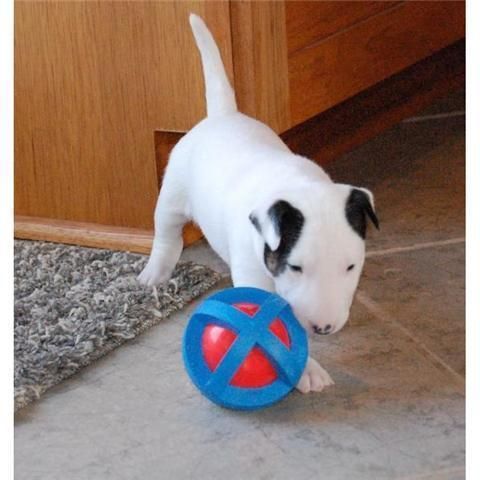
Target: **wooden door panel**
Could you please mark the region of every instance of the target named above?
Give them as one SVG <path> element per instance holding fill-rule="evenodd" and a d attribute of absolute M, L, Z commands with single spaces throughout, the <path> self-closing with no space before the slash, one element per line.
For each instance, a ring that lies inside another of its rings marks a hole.
<path fill-rule="evenodd" d="M 36 2 L 16 2 L 15 11 L 15 214 L 138 228 L 151 228 L 153 210 L 158 191 L 158 174 L 155 161 L 154 131 L 159 129 L 174 130 L 187 130 L 204 116 L 203 80 L 200 63 L 188 22 L 189 11 L 197 12 L 205 18 L 220 44 L 228 72 L 232 76 L 231 41 L 228 3 L 123 1 L 73 2 L 40 1 Z"/>

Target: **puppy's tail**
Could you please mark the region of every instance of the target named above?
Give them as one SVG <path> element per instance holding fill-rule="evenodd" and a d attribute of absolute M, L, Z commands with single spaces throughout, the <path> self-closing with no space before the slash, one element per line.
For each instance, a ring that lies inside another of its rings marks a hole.
<path fill-rule="evenodd" d="M 222 115 L 236 111 L 237 107 L 234 93 L 226 74 L 219 50 L 211 33 L 201 18 L 194 14 L 190 14 L 189 20 L 201 57 L 202 61 L 205 85 L 207 112 L 208 117 Z"/>

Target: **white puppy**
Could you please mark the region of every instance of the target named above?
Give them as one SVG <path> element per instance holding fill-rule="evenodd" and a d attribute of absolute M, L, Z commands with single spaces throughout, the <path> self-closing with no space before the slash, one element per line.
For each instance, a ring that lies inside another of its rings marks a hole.
<path fill-rule="evenodd" d="M 378 222 L 374 211 L 372 194 L 366 189 L 333 183 L 327 174 L 315 163 L 293 153 L 269 127 L 238 112 L 234 94 L 226 75 L 219 51 L 211 34 L 201 19 L 192 13 L 190 23 L 202 58 L 208 116 L 182 138 L 172 151 L 155 211 L 155 235 L 150 259 L 138 279 L 144 284 L 153 286 L 169 279 L 182 251 L 182 226 L 191 219 L 199 225 L 210 245 L 230 267 L 234 286 L 249 286 L 277 292 L 290 303 L 296 315 L 309 333 L 325 335 L 336 332 L 346 323 L 365 257 L 364 241 L 368 216 L 378 228 Z M 318 391 L 333 383 L 327 372 L 314 360 L 309 358 L 306 369 L 297 387 L 301 392 Z"/>

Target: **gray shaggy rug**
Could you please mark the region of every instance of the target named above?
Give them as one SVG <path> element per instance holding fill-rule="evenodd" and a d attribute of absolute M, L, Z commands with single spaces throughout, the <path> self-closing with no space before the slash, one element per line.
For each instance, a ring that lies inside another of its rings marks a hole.
<path fill-rule="evenodd" d="M 14 257 L 15 269 L 15 314 L 14 345 L 15 357 L 14 380 L 15 411 L 36 399 L 45 391 L 82 368 L 160 321 L 212 287 L 221 279 L 220 275 L 206 267 L 188 262 L 179 264 L 169 282 L 155 289 L 139 285 L 136 278 L 148 259 L 143 255 L 41 242 L 16 240 Z"/>

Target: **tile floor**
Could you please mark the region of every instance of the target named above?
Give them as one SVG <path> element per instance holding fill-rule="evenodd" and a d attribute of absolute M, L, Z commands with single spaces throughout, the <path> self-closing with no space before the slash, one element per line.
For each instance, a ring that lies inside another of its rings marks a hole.
<path fill-rule="evenodd" d="M 18 413 L 15 428 L 15 467 L 17 480 L 190 479 L 369 479 L 405 479 L 454 480 L 464 478 L 464 172 L 464 117 L 453 116 L 402 123 L 326 168 L 335 180 L 370 187 L 375 192 L 381 232 L 370 232 L 367 263 L 348 326 L 335 336 L 318 339 L 313 343 L 313 356 L 317 357 L 336 380 L 336 386 L 322 393 L 304 396 L 296 392 L 271 409 L 254 413 L 242 413 L 223 410 L 200 396 L 187 377 L 181 362 L 180 342 L 185 323 L 194 305 L 164 322 L 47 393 L 42 400 Z M 203 242 L 185 251 L 184 257 L 212 265 L 223 272 L 225 267 Z M 429 108 L 422 115 L 463 111 L 465 97 L 461 91 Z"/>

